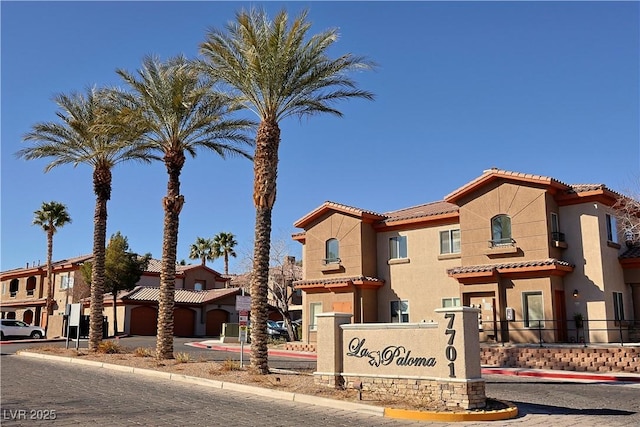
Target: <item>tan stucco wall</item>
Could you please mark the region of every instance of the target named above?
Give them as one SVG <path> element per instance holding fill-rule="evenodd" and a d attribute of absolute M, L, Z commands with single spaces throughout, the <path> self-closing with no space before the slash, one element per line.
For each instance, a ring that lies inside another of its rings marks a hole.
<path fill-rule="evenodd" d="M 459 297 L 459 289 L 458 282 L 446 274 L 446 270 L 461 265 L 459 256 L 440 257 L 440 231 L 460 228 L 456 223 L 451 225 L 441 226 L 396 232 L 395 231 L 379 233 L 377 237 L 378 253 L 378 277 L 385 280 L 385 284 L 378 292 L 378 322 L 391 322 L 390 301 L 407 300 L 409 303 L 409 322 L 418 322 L 433 319 L 434 310 L 442 307 L 442 298 L 448 298 Z M 408 262 L 389 265 L 389 238 L 399 235 L 407 236 L 407 250 Z"/>
<path fill-rule="evenodd" d="M 303 266 L 305 280 L 336 277 L 341 276 L 356 276 L 363 275 L 363 254 L 362 250 L 363 240 L 363 225 L 359 218 L 333 212 L 310 225 L 306 231 L 305 256 Z M 324 272 L 325 266 L 322 261 L 325 257 L 325 247 L 326 241 L 331 238 L 336 238 L 339 242 L 339 254 L 341 269 Z"/>
<path fill-rule="evenodd" d="M 468 198 L 462 202 L 459 210 L 460 214 L 462 254 L 462 266 L 487 264 L 495 262 L 521 261 L 531 259 L 544 259 L 549 257 L 549 237 L 545 189 L 520 186 L 512 183 L 505 182 L 500 184 L 492 184 L 473 194 L 474 198 Z M 521 249 L 518 253 L 499 257 L 497 261 L 487 255 L 491 238 L 491 219 L 498 214 L 508 214 L 511 218 L 512 235 L 516 241 L 516 247 Z"/>

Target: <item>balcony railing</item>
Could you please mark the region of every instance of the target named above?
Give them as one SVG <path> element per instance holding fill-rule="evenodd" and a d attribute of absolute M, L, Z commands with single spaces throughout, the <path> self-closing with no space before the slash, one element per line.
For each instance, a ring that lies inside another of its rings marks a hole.
<path fill-rule="evenodd" d="M 490 248 L 499 247 L 504 247 L 515 246 L 516 241 L 512 238 L 500 238 L 502 239 L 497 239 L 489 240 L 488 243 Z"/>
<path fill-rule="evenodd" d="M 324 265 L 331 264 L 338 264 L 342 261 L 341 260 L 340 258 L 325 258 L 327 259 L 323 259 L 322 261 Z"/>
<path fill-rule="evenodd" d="M 569 319 L 561 321 L 554 319 L 544 319 L 542 320 L 527 320 L 509 321 L 505 320 L 485 321 L 481 324 L 480 331 L 490 336 L 498 343 L 503 343 L 513 341 L 523 343 L 536 344 L 542 347 L 546 344 L 561 343 L 571 343 L 587 345 L 590 341 L 590 336 L 605 332 L 609 339 L 609 343 L 617 343 L 621 345 L 640 342 L 640 320 L 633 321 L 610 319 L 587 319 L 577 320 Z M 592 343 L 600 343 L 598 340 Z"/>
<path fill-rule="evenodd" d="M 565 242 L 565 234 L 561 232 L 552 232 L 551 235 L 551 237 L 553 241 L 561 242 Z"/>

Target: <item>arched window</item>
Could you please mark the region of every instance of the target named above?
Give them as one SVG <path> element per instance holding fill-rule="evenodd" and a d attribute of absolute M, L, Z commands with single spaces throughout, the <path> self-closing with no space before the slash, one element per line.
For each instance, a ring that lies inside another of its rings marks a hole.
<path fill-rule="evenodd" d="M 10 297 L 14 297 L 17 295 L 19 288 L 19 281 L 18 279 L 15 279 L 11 280 L 9 288 L 10 292 Z"/>
<path fill-rule="evenodd" d="M 492 218 L 491 223 L 492 236 L 491 245 L 494 246 L 498 246 L 511 245 L 513 242 L 511 231 L 511 220 L 509 216 L 504 214 L 500 214 Z"/>
<path fill-rule="evenodd" d="M 325 264 L 334 263 L 340 263 L 339 252 L 339 243 L 337 239 L 331 238 L 326 241 L 325 246 L 325 257 L 324 262 Z"/>
<path fill-rule="evenodd" d="M 27 280 L 26 287 L 28 297 L 29 296 L 33 296 L 36 288 L 36 283 L 37 281 L 35 276 L 30 276 Z"/>

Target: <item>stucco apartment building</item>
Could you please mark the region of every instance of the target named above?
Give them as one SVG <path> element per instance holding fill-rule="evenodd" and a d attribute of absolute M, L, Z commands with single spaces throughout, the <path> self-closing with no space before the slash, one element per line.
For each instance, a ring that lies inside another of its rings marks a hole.
<path fill-rule="evenodd" d="M 46 265 L 38 265 L 1 272 L 0 308 L 3 318 L 16 318 L 30 324 L 47 326 L 47 336 L 63 336 L 65 304 L 82 303 L 87 315 L 89 306 L 89 288 L 83 280 L 80 268 L 84 262 L 92 261 L 92 254 L 74 258 L 53 262 L 54 300 L 54 310 L 51 316 L 46 316 L 46 302 L 47 270 Z M 235 309 L 235 298 L 242 290 L 228 288 L 229 280 L 211 268 L 198 264 L 176 266 L 176 285 L 174 319 L 174 334 L 180 336 L 218 336 L 224 322 L 237 322 L 237 313 Z M 161 262 L 157 260 L 152 260 L 134 290 L 119 292 L 116 301 L 119 332 L 140 335 L 155 335 L 157 330 L 157 315 Z M 105 294 L 104 313 L 109 325 L 109 335 L 113 335 L 113 295 Z"/>
<path fill-rule="evenodd" d="M 323 312 L 351 312 L 353 322 L 419 322 L 433 320 L 435 308 L 461 305 L 479 308 L 480 339 L 489 342 L 574 342 L 618 342 L 621 330 L 626 341 L 633 319 L 640 320 L 640 248 L 622 238 L 612 207 L 620 196 L 603 185 L 569 185 L 549 177 L 501 170 L 493 168 L 437 201 L 386 213 L 378 213 L 333 202 L 326 202 L 293 224 L 303 230 L 292 237 L 303 245 L 303 279 L 294 283 L 303 293 L 303 341 L 316 342 L 316 315 Z M 579 312 L 585 321 L 581 324 L 573 318 Z"/>

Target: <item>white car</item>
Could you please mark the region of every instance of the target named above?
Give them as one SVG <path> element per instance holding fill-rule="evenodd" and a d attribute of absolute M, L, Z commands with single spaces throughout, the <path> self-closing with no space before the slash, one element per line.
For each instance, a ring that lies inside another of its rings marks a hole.
<path fill-rule="evenodd" d="M 44 329 L 38 326 L 32 326 L 18 320 L 10 319 L 0 319 L 0 329 L 1 339 L 3 340 L 8 337 L 15 337 L 39 339 L 46 337 Z"/>

